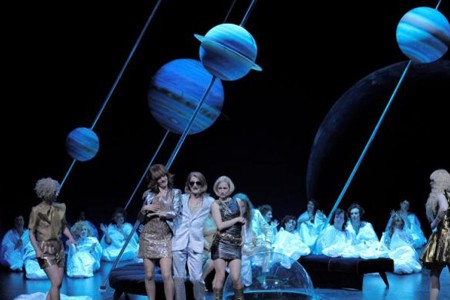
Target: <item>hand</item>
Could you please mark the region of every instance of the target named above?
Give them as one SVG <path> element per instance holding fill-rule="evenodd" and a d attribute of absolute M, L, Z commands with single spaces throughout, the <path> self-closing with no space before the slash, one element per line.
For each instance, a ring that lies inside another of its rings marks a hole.
<path fill-rule="evenodd" d="M 271 221 L 270 225 L 273 227 L 278 227 L 279 223 L 277 219 L 275 219 Z"/>

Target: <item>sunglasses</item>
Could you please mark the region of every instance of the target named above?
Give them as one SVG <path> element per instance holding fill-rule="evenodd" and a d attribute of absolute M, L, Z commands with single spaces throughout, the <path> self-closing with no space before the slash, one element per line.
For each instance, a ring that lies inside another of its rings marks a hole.
<path fill-rule="evenodd" d="M 200 186 L 202 186 L 202 183 L 199 181 L 192 181 L 188 183 L 190 184 L 189 185 L 192 187 L 195 185 Z"/>

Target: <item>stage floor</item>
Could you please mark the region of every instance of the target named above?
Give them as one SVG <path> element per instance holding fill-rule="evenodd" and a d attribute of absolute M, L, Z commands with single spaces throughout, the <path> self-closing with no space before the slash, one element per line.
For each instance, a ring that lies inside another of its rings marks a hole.
<path fill-rule="evenodd" d="M 372 300 L 419 300 L 428 299 L 429 281 L 429 271 L 423 270 L 422 272 L 408 275 L 397 275 L 393 273 L 388 273 L 388 279 L 391 286 L 387 289 L 379 274 L 367 274 L 364 276 L 363 291 L 338 289 L 315 289 L 316 299 L 327 300 L 341 299 L 350 300 L 359 300 L 363 299 Z M 114 290 L 107 284 L 105 291 L 99 288 L 108 281 L 106 279 L 112 267 L 112 263 L 103 263 L 102 268 L 92 278 L 80 279 L 73 279 L 65 277 L 62 289 L 62 293 L 69 296 L 89 296 L 94 300 L 111 300 Z M 31 294 L 39 292 L 47 292 L 49 285 L 49 280 L 28 280 L 19 272 L 12 272 L 2 269 L 0 272 L 0 299 L 5 300 L 12 300 L 22 294 Z M 441 295 L 440 299 L 446 299 L 450 293 L 450 276 L 448 270 L 444 270 L 441 276 Z M 147 296 L 133 295 L 129 295 L 129 300 L 146 300 Z M 208 293 L 207 300 L 212 299 L 212 294 Z M 121 299 L 127 299 L 123 294 Z"/>

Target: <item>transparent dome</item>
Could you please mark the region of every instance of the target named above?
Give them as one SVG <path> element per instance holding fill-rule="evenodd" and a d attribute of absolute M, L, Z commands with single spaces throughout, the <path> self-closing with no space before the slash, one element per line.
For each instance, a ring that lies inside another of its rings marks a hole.
<path fill-rule="evenodd" d="M 320 298 L 316 296 L 312 282 L 309 275 L 300 263 L 283 254 L 274 252 L 257 252 L 250 257 L 250 260 L 243 258 L 242 275 L 242 279 L 245 287 L 244 292 L 246 300 L 254 299 L 263 300 L 315 300 Z M 228 276 L 225 282 L 223 293 L 223 300 L 234 300 L 234 294 L 231 277 L 232 276 Z"/>

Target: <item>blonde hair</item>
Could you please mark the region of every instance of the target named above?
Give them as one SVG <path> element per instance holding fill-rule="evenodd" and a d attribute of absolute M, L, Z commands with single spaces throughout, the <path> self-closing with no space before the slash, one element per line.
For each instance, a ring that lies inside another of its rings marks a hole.
<path fill-rule="evenodd" d="M 42 178 L 37 181 L 34 189 L 38 198 L 45 199 L 43 200 L 49 199 L 57 194 L 60 188 L 60 183 L 56 180 L 53 179 L 49 177 L 45 178 Z"/>
<path fill-rule="evenodd" d="M 428 221 L 431 222 L 433 221 L 437 213 L 438 207 L 438 199 L 439 195 L 446 194 L 450 189 L 450 174 L 444 169 L 438 169 L 434 171 L 430 176 L 430 180 L 431 192 L 430 192 L 425 206 L 426 208 L 426 213 Z"/>
<path fill-rule="evenodd" d="M 80 234 L 82 230 L 84 227 L 87 228 L 88 234 L 88 236 L 92 236 L 92 233 L 89 224 L 85 221 L 81 220 L 79 221 L 78 221 L 72 226 L 71 231 L 74 236 L 76 239 L 80 238 Z"/>
<path fill-rule="evenodd" d="M 234 191 L 235 190 L 235 186 L 231 179 L 227 176 L 220 176 L 215 182 L 213 186 L 213 190 L 217 196 L 219 193 L 218 188 L 219 184 L 223 182 L 227 184 L 229 188 L 228 195 L 225 196 L 230 196 Z"/>

